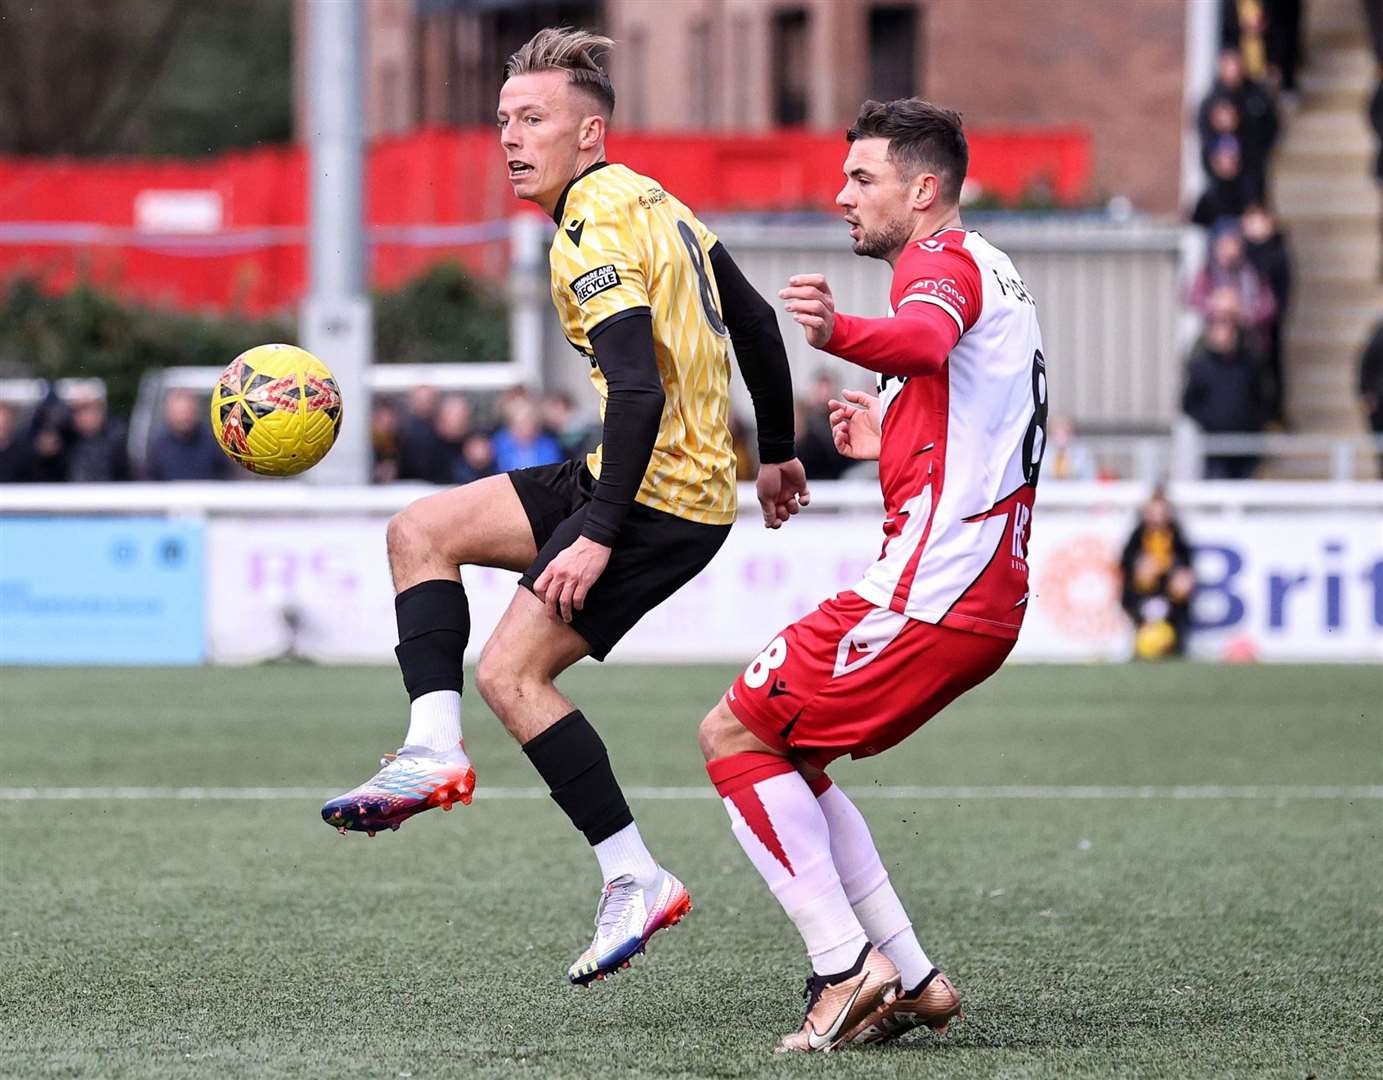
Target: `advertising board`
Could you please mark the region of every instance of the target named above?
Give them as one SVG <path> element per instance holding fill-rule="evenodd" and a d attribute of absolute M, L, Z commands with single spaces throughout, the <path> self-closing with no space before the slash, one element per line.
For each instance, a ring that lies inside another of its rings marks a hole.
<path fill-rule="evenodd" d="M 0 517 L 0 664 L 196 664 L 206 659 L 203 544 L 204 527 L 200 522 L 138 517 Z"/>
<path fill-rule="evenodd" d="M 1194 548 L 1198 587 L 1191 655 L 1213 659 L 1232 649 L 1268 660 L 1383 661 L 1383 523 L 1377 514 L 1270 512 L 1240 515 L 1188 513 L 1182 521 Z M 396 637 L 382 517 L 280 520 L 216 519 L 209 526 L 210 656 L 218 661 L 243 662 L 298 655 L 325 662 L 390 662 Z M 638 624 L 612 655 L 626 661 L 747 661 L 782 627 L 833 593 L 852 586 L 877 552 L 882 535 L 873 515 L 847 513 L 797 518 L 784 531 L 766 532 L 751 517 L 741 520 L 708 570 Z M 1033 597 L 1015 659 L 1078 661 L 1124 659 L 1131 653 L 1131 630 L 1119 607 L 1117 558 L 1134 520 L 1129 510 L 1095 511 L 1063 508 L 1039 511 L 1030 548 Z M 472 610 L 471 660 L 513 596 L 517 574 L 467 567 L 464 578 Z"/>

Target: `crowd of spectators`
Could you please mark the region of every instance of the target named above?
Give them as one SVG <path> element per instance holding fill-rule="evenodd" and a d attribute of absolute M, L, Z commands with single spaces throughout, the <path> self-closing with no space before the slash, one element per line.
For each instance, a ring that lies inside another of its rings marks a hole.
<path fill-rule="evenodd" d="M 1253 433 L 1286 427 L 1282 330 L 1291 299 L 1292 267 L 1288 243 L 1273 213 L 1268 168 L 1280 128 L 1280 98 L 1294 93 L 1300 4 L 1227 2 L 1226 43 L 1219 56 L 1215 81 L 1197 117 L 1206 185 L 1191 214 L 1191 221 L 1207 229 L 1207 259 L 1188 289 L 1187 303 L 1202 318 L 1202 330 L 1188 360 L 1182 407 L 1206 434 Z M 1211 455 L 1206 458 L 1206 477 L 1214 480 L 1250 477 L 1258 461 L 1253 455 Z"/>
<path fill-rule="evenodd" d="M 103 395 L 85 389 L 65 401 L 52 389 L 25 420 L 13 404 L 0 400 L 0 482 L 96 482 L 130 480 L 131 470 L 127 447 L 127 428 L 122 420 L 109 416 Z"/>
<path fill-rule="evenodd" d="M 161 415 L 142 448 L 131 448 L 128 424 L 110 415 L 101 391 L 85 388 L 63 398 L 54 387 L 31 409 L 0 398 L 0 482 L 214 481 L 242 476 L 219 447 L 207 421 L 207 396 L 185 389 L 173 388 L 163 398 Z M 400 404 L 383 397 L 374 403 L 370 423 L 373 480 L 378 484 L 407 479 L 453 486 L 514 468 L 553 463 L 583 455 L 599 441 L 599 425 L 578 415 L 570 397 L 562 392 L 536 395 L 521 387 L 504 392 L 494 404 L 494 423 L 477 423 L 472 401 L 461 393 L 441 393 L 432 387 L 419 386 Z"/>
<path fill-rule="evenodd" d="M 376 401 L 372 413 L 373 480 L 378 483 L 406 480 L 457 485 L 513 469 L 555 463 L 585 455 L 600 440 L 598 425 L 579 416 L 569 395 L 558 391 L 537 396 L 522 386 L 505 392 L 496 402 L 494 424 L 478 424 L 471 401 L 461 393 L 441 393 L 431 386 L 419 386 L 412 391 L 403 409 L 388 400 Z"/>

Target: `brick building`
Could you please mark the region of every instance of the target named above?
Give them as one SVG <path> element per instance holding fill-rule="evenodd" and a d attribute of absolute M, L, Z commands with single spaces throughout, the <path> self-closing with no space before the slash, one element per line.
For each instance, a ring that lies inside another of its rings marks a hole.
<path fill-rule="evenodd" d="M 1159 0 L 755 0 L 367 0 L 367 129 L 371 136 L 404 131 L 421 124 L 490 124 L 505 57 L 539 27 L 557 24 L 595 26 L 618 40 L 609 64 L 619 97 L 617 125 L 656 130 L 762 131 L 779 125 L 841 130 L 863 98 L 922 95 L 962 111 L 970 124 L 992 129 L 1083 126 L 1091 133 L 1094 156 L 1093 199 L 1122 193 L 1144 211 L 1176 211 L 1181 145 L 1185 10 L 1182 4 Z"/>

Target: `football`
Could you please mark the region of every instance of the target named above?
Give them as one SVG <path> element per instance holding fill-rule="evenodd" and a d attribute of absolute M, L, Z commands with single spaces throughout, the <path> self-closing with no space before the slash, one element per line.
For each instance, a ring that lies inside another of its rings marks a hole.
<path fill-rule="evenodd" d="M 341 424 L 342 402 L 335 378 L 325 363 L 306 351 L 288 344 L 266 344 L 251 349 L 236 357 L 219 377 L 211 396 L 211 422 L 218 444 L 231 459 L 253 473 L 278 476 L 297 475 L 319 462 L 333 446 Z"/>

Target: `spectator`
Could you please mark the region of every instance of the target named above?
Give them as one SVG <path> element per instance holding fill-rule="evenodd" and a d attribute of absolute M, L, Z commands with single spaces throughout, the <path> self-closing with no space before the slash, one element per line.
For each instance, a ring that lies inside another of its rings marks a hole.
<path fill-rule="evenodd" d="M 1369 117 L 1378 145 L 1378 151 L 1375 163 L 1375 178 L 1378 182 L 1383 183 L 1383 77 L 1380 77 L 1370 103 Z"/>
<path fill-rule="evenodd" d="M 16 410 L 9 402 L 0 401 L 0 483 L 14 483 L 31 480 L 33 473 L 33 452 L 24 433 L 20 432 Z"/>
<path fill-rule="evenodd" d="M 123 422 L 108 416 L 104 398 L 88 391 L 71 401 L 71 424 L 72 436 L 67 455 L 67 480 L 75 482 L 107 482 L 129 480 L 130 474 L 126 445 L 126 431 Z"/>
<path fill-rule="evenodd" d="M 1209 261 L 1199 272 L 1188 293 L 1188 304 L 1205 318 L 1212 314 L 1212 298 L 1231 292 L 1240 323 L 1250 331 L 1250 344 L 1261 355 L 1265 353 L 1269 327 L 1277 312 L 1277 305 L 1271 288 L 1258 271 L 1246 258 L 1244 238 L 1237 222 L 1226 220 L 1217 225 L 1213 235 Z"/>
<path fill-rule="evenodd" d="M 1271 77 L 1275 78 L 1280 92 L 1295 98 L 1297 88 L 1296 75 L 1299 64 L 1302 0 L 1266 0 L 1268 24 L 1267 57 Z M 1377 0 L 1365 0 L 1365 4 L 1378 8 Z"/>
<path fill-rule="evenodd" d="M 742 482 L 755 480 L 757 473 L 757 468 L 753 447 L 755 440 L 748 424 L 740 417 L 732 412 L 729 418 L 728 425 L 730 429 L 735 461 L 736 480 Z"/>
<path fill-rule="evenodd" d="M 1190 549 L 1161 488 L 1155 490 L 1141 512 L 1140 521 L 1125 544 L 1120 561 L 1121 579 L 1121 605 L 1135 625 L 1135 655 L 1143 659 L 1153 659 L 1168 655 L 1183 655 L 1190 621 L 1189 614 L 1190 601 L 1195 585 Z"/>
<path fill-rule="evenodd" d="M 398 412 L 392 404 L 384 400 L 375 400 L 372 405 L 370 421 L 370 436 L 372 455 L 372 482 L 379 484 L 391 483 L 399 478 L 400 463 L 399 428 Z"/>
<path fill-rule="evenodd" d="M 1212 150 L 1219 140 L 1226 137 L 1239 138 L 1240 114 L 1233 98 L 1224 94 L 1210 96 L 1203 106 L 1199 125 L 1200 129 L 1202 163 L 1207 176 L 1213 175 L 1211 160 Z"/>
<path fill-rule="evenodd" d="M 1222 37 L 1226 52 L 1233 52 L 1240 64 L 1240 69 L 1250 78 L 1261 81 L 1269 74 L 1266 43 L 1267 17 L 1263 0 L 1224 0 L 1221 7 Z"/>
<path fill-rule="evenodd" d="M 1379 319 L 1361 354 L 1360 361 L 1359 392 L 1370 429 L 1375 435 L 1383 435 L 1383 319 Z"/>
<path fill-rule="evenodd" d="M 515 469 L 555 463 L 564 460 L 563 451 L 556 439 L 542 430 L 538 406 L 529 396 L 513 397 L 506 403 L 507 425 L 494 434 L 493 443 L 496 465 L 499 471 L 506 472 Z"/>
<path fill-rule="evenodd" d="M 198 395 L 187 389 L 173 389 L 164 400 L 164 424 L 150 443 L 146 467 L 148 479 L 156 481 L 201 481 L 225 479 L 230 461 L 219 447 L 203 412 L 203 402 Z"/>
<path fill-rule="evenodd" d="M 797 435 L 797 453 L 809 477 L 824 480 L 838 479 L 852 463 L 836 451 L 829 421 L 830 408 L 829 403 L 836 393 L 836 383 L 828 371 L 821 369 L 816 375 L 806 398 L 798 402 L 795 409 L 795 424 Z"/>
<path fill-rule="evenodd" d="M 1053 416 L 1048 423 L 1046 444 L 1043 457 L 1043 477 L 1063 480 L 1090 481 L 1099 478 L 1094 457 L 1087 446 L 1077 440 L 1073 422 L 1067 416 Z"/>
<path fill-rule="evenodd" d="M 1253 191 L 1243 171 L 1238 140 L 1231 136 L 1223 136 L 1217 140 L 1211 152 L 1211 176 L 1209 184 L 1198 200 L 1191 217 L 1192 222 L 1210 229 L 1225 218 L 1238 219 L 1250 203 L 1261 197 L 1261 193 Z"/>
<path fill-rule="evenodd" d="M 455 465 L 453 474 L 456 483 L 461 484 L 496 474 L 496 465 L 493 443 L 489 435 L 479 430 L 468 435 L 463 443 L 461 457 Z"/>
<path fill-rule="evenodd" d="M 1245 344 L 1240 327 L 1233 317 L 1223 312 L 1215 312 L 1208 321 L 1205 334 L 1190 358 L 1182 404 L 1183 410 L 1205 432 L 1210 434 L 1259 432 L 1262 427 L 1262 399 L 1258 366 Z M 1206 479 L 1243 479 L 1250 475 L 1258 461 L 1254 455 L 1207 455 L 1206 462 Z"/>
<path fill-rule="evenodd" d="M 437 473 L 440 450 L 434 425 L 440 396 L 435 387 L 420 384 L 410 392 L 408 413 L 399 425 L 398 438 L 398 479 L 433 481 Z"/>
<path fill-rule="evenodd" d="M 1368 27 L 1369 38 L 1377 67 L 1377 84 L 1370 103 L 1368 114 L 1378 142 L 1378 154 L 1375 165 L 1375 178 L 1383 184 L 1383 4 L 1376 0 L 1362 0 Z"/>
<path fill-rule="evenodd" d="M 571 395 L 563 391 L 545 393 L 539 402 L 544 430 L 556 440 L 561 447 L 565 458 L 572 459 L 580 457 L 595 447 L 590 426 L 584 422 L 578 413 Z"/>
<path fill-rule="evenodd" d="M 1210 109 L 1218 99 L 1228 99 L 1238 111 L 1239 122 L 1234 134 L 1240 143 L 1243 170 L 1252 190 L 1251 198 L 1263 198 L 1266 190 L 1267 163 L 1279 132 L 1279 120 L 1276 105 L 1270 92 L 1258 81 L 1246 75 L 1243 57 L 1237 48 L 1230 47 L 1222 50 L 1217 63 L 1217 77 L 1198 117 L 1203 144 L 1214 139 L 1210 133 Z"/>
<path fill-rule="evenodd" d="M 1266 404 L 1268 418 L 1280 424 L 1285 422 L 1285 387 L 1282 357 L 1282 332 L 1291 295 L 1292 275 L 1291 257 L 1285 237 L 1271 211 L 1260 202 L 1248 207 L 1242 221 L 1245 257 L 1257 270 L 1272 292 L 1276 311 L 1266 325 L 1265 366 L 1269 376 L 1269 390 Z"/>
<path fill-rule="evenodd" d="M 442 398 L 436 410 L 434 424 L 434 460 L 427 479 L 439 484 L 454 485 L 465 482 L 464 449 L 467 438 L 472 434 L 470 402 L 461 394 L 449 394 Z"/>
<path fill-rule="evenodd" d="M 68 478 L 68 455 L 72 438 L 71 411 L 68 406 L 59 396 L 55 385 L 49 384 L 46 395 L 36 407 L 30 419 L 28 444 L 31 450 L 31 479 L 45 483 L 63 482 Z"/>
<path fill-rule="evenodd" d="M 795 453 L 810 480 L 829 480 L 839 478 L 849 463 L 838 453 L 828 432 L 823 434 L 819 425 L 811 423 L 812 405 L 800 399 L 794 402 L 794 423 L 796 434 Z"/>

